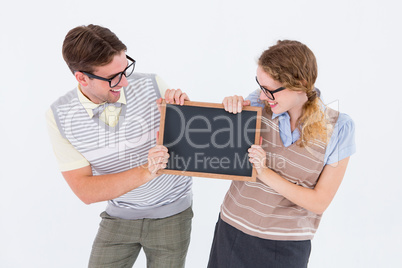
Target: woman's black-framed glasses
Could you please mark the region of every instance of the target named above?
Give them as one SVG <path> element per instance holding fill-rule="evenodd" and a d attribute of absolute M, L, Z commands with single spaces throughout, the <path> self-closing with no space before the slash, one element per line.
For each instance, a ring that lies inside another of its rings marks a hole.
<path fill-rule="evenodd" d="M 257 83 L 262 91 L 263 91 L 266 96 L 271 100 L 275 100 L 274 96 L 274 92 L 275 93 L 279 92 L 287 88 L 283 87 L 280 87 L 272 91 L 265 88 L 266 87 L 261 86 L 259 82 L 258 83 L 257 75 L 255 78 Z"/>
<path fill-rule="evenodd" d="M 126 77 L 128 77 L 134 72 L 135 66 L 136 61 L 127 55 L 126 54 L 126 58 L 130 61 L 131 61 L 125 69 L 125 70 L 119 73 L 118 73 L 111 78 L 107 79 L 84 71 L 79 71 L 81 72 L 88 76 L 88 77 L 100 80 L 109 82 L 110 89 L 115 87 L 119 84 L 121 80 L 123 75 Z"/>

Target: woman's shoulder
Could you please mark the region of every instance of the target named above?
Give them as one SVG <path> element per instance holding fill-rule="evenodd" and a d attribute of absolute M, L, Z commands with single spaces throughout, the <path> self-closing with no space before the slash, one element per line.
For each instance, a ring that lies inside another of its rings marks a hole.
<path fill-rule="evenodd" d="M 264 107 L 264 103 L 259 98 L 260 94 L 260 90 L 256 90 L 252 92 L 244 99 L 249 100 L 250 100 L 250 106 L 253 106 Z"/>
<path fill-rule="evenodd" d="M 338 119 L 336 125 L 337 123 L 338 129 L 340 129 L 347 128 L 354 131 L 354 126 L 355 124 L 352 118 L 347 114 L 343 113 L 339 113 Z"/>
<path fill-rule="evenodd" d="M 329 122 L 337 126 L 337 127 L 348 126 L 354 126 L 354 123 L 352 119 L 348 114 L 344 113 L 342 113 L 336 110 L 329 107 L 323 106 L 324 112 L 328 122 Z"/>
<path fill-rule="evenodd" d="M 351 117 L 347 114 L 343 113 L 339 113 L 338 118 L 334 127 L 334 131 L 333 132 L 326 151 L 324 163 L 328 164 L 332 164 L 352 155 L 356 152 L 355 135 L 355 124 Z"/>

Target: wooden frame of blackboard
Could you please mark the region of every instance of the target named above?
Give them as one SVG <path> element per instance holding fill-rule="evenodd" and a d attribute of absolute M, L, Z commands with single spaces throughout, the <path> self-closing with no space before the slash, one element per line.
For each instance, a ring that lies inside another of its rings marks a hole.
<path fill-rule="evenodd" d="M 170 174 L 188 176 L 202 177 L 222 179 L 245 181 L 256 181 L 256 171 L 254 167 L 251 167 L 252 169 L 251 175 L 244 175 L 228 174 L 216 173 L 205 171 L 191 171 L 176 169 L 162 169 L 158 171 L 158 174 Z M 174 104 L 166 104 L 163 99 L 161 106 L 161 113 L 159 135 L 157 143 L 160 145 L 164 145 L 164 138 L 165 130 L 172 126 L 165 124 L 166 120 L 166 105 L 174 105 L 175 109 L 181 109 L 181 107 L 192 107 L 190 106 L 205 108 L 216 108 L 218 112 L 222 112 L 222 110 L 227 113 L 224 109 L 223 104 L 201 102 L 185 101 L 183 106 L 178 105 Z M 244 106 L 242 111 L 250 111 L 255 112 L 255 121 L 256 127 L 250 131 L 255 133 L 254 140 L 254 144 L 260 144 L 260 136 L 261 120 L 262 108 L 258 107 Z M 247 159 L 248 164 L 251 165 L 248 161 L 247 151 L 243 153 Z M 171 157 L 173 152 L 170 151 Z M 236 139 L 239 137 L 235 137 Z M 208 109 L 210 111 L 212 110 Z"/>

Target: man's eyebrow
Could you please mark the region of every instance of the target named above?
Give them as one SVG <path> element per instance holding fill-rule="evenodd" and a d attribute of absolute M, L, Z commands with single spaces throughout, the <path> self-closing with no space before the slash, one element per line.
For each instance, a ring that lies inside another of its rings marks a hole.
<path fill-rule="evenodd" d="M 116 76 L 122 72 L 118 72 L 118 73 L 111 75 L 105 78 L 110 79 L 111 79 L 115 77 Z"/>
<path fill-rule="evenodd" d="M 109 79 L 113 78 L 119 74 L 122 74 L 120 73 L 124 72 L 124 70 L 121 72 L 119 72 L 109 76 L 109 77 L 106 78 Z M 127 68 L 129 64 L 129 62 L 127 59 L 127 64 L 125 68 Z"/>

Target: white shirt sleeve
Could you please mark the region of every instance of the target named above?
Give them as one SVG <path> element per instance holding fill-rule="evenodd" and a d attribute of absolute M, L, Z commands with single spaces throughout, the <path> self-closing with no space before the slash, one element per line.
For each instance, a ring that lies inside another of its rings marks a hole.
<path fill-rule="evenodd" d="M 165 93 L 168 88 L 169 88 L 167 84 L 166 84 L 164 80 L 157 75 L 156 74 L 155 78 L 159 88 L 161 95 L 162 98 L 165 98 Z"/>
<path fill-rule="evenodd" d="M 84 156 L 75 149 L 69 141 L 62 136 L 57 126 L 54 116 L 53 112 L 50 108 L 46 113 L 46 118 L 48 129 L 49 134 L 53 149 L 55 155 L 61 172 L 66 171 L 78 169 L 90 165 L 88 161 L 84 157 Z"/>

